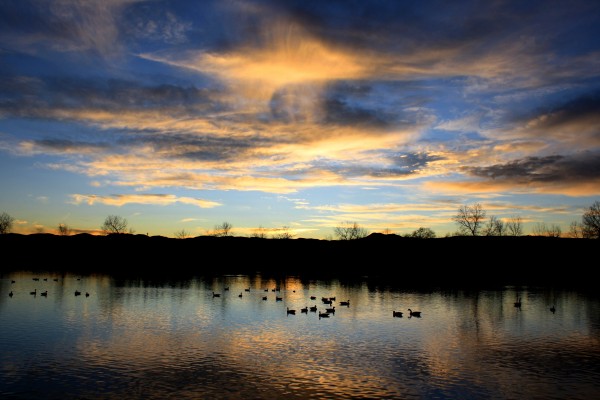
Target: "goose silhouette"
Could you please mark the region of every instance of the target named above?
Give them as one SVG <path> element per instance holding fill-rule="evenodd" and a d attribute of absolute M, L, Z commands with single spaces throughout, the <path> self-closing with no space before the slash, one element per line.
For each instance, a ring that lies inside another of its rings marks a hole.
<path fill-rule="evenodd" d="M 521 306 L 521 299 L 522 298 L 518 297 L 516 302 L 514 302 L 514 307 L 520 308 Z"/>
<path fill-rule="evenodd" d="M 243 297 L 243 295 L 240 291 L 240 294 L 237 296 L 241 298 Z"/>
<path fill-rule="evenodd" d="M 213 298 L 216 297 L 220 297 L 220 293 L 215 293 L 213 290 L 212 294 Z"/>
<path fill-rule="evenodd" d="M 267 301 L 265 300 L 267 300 L 267 296 L 263 296 L 262 299 L 263 300 Z"/>
<path fill-rule="evenodd" d="M 294 309 L 289 309 L 289 307 L 287 307 L 287 314 L 295 314 L 296 312 L 296 310 Z"/>
<path fill-rule="evenodd" d="M 302 310 L 300 310 L 301 312 L 302 313 L 308 313 L 308 306 L 305 307 L 300 309 Z"/>
<path fill-rule="evenodd" d="M 13 292 L 12 289 L 9 293 L 9 297 L 13 297 Z"/>
<path fill-rule="evenodd" d="M 319 319 L 322 318 L 329 318 L 330 314 L 326 312 L 325 313 L 319 312 Z"/>
<path fill-rule="evenodd" d="M 393 311 L 393 317 L 402 317 L 403 315 L 403 313 L 399 311 Z"/>
<path fill-rule="evenodd" d="M 46 296 L 47 298 L 48 293 L 47 289 L 46 291 L 40 293 L 41 296 Z"/>
<path fill-rule="evenodd" d="M 552 305 L 550 309 L 551 312 L 554 313 L 556 312 L 556 309 L 554 305 Z"/>
<path fill-rule="evenodd" d="M 315 305 L 316 306 L 311 306 L 310 309 L 311 312 L 316 312 L 317 310 L 317 306 Z"/>
<path fill-rule="evenodd" d="M 74 295 L 77 296 L 81 295 L 81 292 L 77 290 L 75 290 Z"/>
<path fill-rule="evenodd" d="M 421 317 L 421 311 L 412 311 L 409 307 L 408 312 L 409 310 L 409 316 L 412 317 Z"/>
<path fill-rule="evenodd" d="M 335 306 L 334 306 L 330 308 L 326 308 L 326 312 L 329 313 L 335 313 Z"/>
<path fill-rule="evenodd" d="M 37 289 L 34 289 L 34 291 L 30 292 L 30 294 L 36 296 L 37 294 Z"/>
<path fill-rule="evenodd" d="M 340 306 L 349 306 L 350 304 L 350 300 L 346 300 L 348 301 L 342 301 L 340 302 Z"/>

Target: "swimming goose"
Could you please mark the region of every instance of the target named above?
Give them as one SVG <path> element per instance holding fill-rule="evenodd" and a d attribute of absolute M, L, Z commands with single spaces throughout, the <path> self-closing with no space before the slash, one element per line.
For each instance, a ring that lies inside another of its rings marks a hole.
<path fill-rule="evenodd" d="M 85 294 L 86 297 L 89 297 L 89 293 L 87 291 Z"/>
<path fill-rule="evenodd" d="M 312 300 L 316 300 L 316 296 L 310 296 L 311 301 Z"/>
<path fill-rule="evenodd" d="M 37 289 L 34 289 L 34 291 L 30 292 L 30 294 L 35 296 L 36 294 L 37 296 Z"/>
<path fill-rule="evenodd" d="M 40 293 L 41 296 L 46 296 L 47 298 L 48 293 L 47 289 L 46 291 Z"/>
<path fill-rule="evenodd" d="M 241 298 L 243 297 L 243 296 L 242 292 L 239 292 L 241 293 L 237 296 Z"/>
<path fill-rule="evenodd" d="M 9 293 L 9 296 L 12 297 L 13 297 L 13 293 L 12 289 Z"/>
<path fill-rule="evenodd" d="M 289 307 L 287 307 L 287 314 L 295 314 L 296 312 L 296 310 L 294 309 L 289 309 Z"/>
<path fill-rule="evenodd" d="M 342 306 L 349 306 L 350 300 L 346 300 L 348 301 L 341 301 L 340 304 Z"/>
<path fill-rule="evenodd" d="M 317 310 L 317 306 L 315 305 L 316 306 L 311 306 L 310 309 L 311 312 L 316 312 Z"/>
<path fill-rule="evenodd" d="M 329 313 L 335 313 L 335 306 L 334 306 L 330 308 L 326 308 L 326 312 Z"/>
<path fill-rule="evenodd" d="M 556 309 L 554 305 L 552 305 L 552 307 L 550 309 L 551 312 L 554 313 L 555 313 Z"/>
<path fill-rule="evenodd" d="M 324 313 L 319 312 L 319 319 L 322 318 L 329 318 L 330 314 L 326 312 Z"/>
<path fill-rule="evenodd" d="M 77 296 L 81 295 L 81 292 L 77 290 L 75 290 L 74 295 Z"/>
<path fill-rule="evenodd" d="M 267 296 L 263 296 L 262 299 L 263 300 L 267 300 Z"/>
<path fill-rule="evenodd" d="M 520 308 L 521 306 L 521 298 L 519 297 L 515 303 L 514 301 L 514 307 Z"/>
<path fill-rule="evenodd" d="M 393 317 L 401 317 L 403 316 L 403 312 L 397 311 L 393 311 Z"/>
<path fill-rule="evenodd" d="M 412 311 L 409 307 L 408 312 L 409 310 L 409 316 L 414 317 L 420 317 L 421 315 L 421 311 Z"/>
<path fill-rule="evenodd" d="M 213 298 L 216 297 L 220 297 L 220 293 L 215 293 L 213 290 L 212 294 Z"/>
<path fill-rule="evenodd" d="M 302 310 L 300 310 L 301 312 L 302 313 L 308 313 L 308 306 L 305 307 L 300 309 Z"/>
<path fill-rule="evenodd" d="M 281 301 L 284 299 L 281 297 L 276 296 L 276 301 Z"/>

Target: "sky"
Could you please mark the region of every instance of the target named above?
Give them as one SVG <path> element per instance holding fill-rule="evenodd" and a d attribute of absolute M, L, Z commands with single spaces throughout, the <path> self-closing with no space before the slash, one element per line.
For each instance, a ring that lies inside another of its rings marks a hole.
<path fill-rule="evenodd" d="M 75 232 L 98 233 L 107 215 L 123 216 L 136 233 L 174 237 L 179 231 L 194 236 L 209 234 L 226 221 L 236 236 L 288 233 L 297 238 L 332 238 L 335 227 L 355 223 L 369 231 L 405 234 L 426 226 L 441 236 L 453 234 L 459 227 L 451 220 L 461 206 L 480 203 L 487 214 L 503 220 L 520 217 L 526 234 L 540 224 L 557 225 L 565 233 L 600 196 L 600 2 L 584 0 L 558 1 L 354 1 L 202 0 L 3 0 L 0 4 L 0 209 L 15 218 L 14 233 L 54 232 L 64 223 Z"/>

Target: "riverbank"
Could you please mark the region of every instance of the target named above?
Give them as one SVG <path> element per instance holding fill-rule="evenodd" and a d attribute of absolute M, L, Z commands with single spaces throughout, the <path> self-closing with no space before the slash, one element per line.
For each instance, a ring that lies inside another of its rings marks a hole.
<path fill-rule="evenodd" d="M 429 239 L 406 238 L 395 235 L 373 234 L 363 239 L 348 241 L 330 241 L 311 239 L 270 239 L 203 236 L 185 239 L 175 239 L 158 236 L 128 235 L 93 236 L 86 234 L 59 236 L 48 234 L 19 235 L 8 234 L 0 236 L 3 261 L 1 270 L 25 269 L 30 270 L 65 270 L 84 273 L 101 273 L 172 277 L 186 275 L 239 274 L 296 275 L 318 278 L 353 278 L 366 277 L 408 286 L 478 286 L 521 285 L 591 287 L 595 268 L 592 264 L 598 251 L 600 240 L 535 237 L 456 237 Z"/>

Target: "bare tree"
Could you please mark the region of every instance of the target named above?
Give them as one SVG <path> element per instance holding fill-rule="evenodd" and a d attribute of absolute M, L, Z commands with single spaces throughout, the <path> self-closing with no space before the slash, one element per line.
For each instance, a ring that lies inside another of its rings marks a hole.
<path fill-rule="evenodd" d="M 180 231 L 175 232 L 175 238 L 180 239 L 185 239 L 190 237 L 191 235 L 185 229 L 181 229 Z"/>
<path fill-rule="evenodd" d="M 122 234 L 127 232 L 128 223 L 126 219 L 122 217 L 114 215 L 110 215 L 106 217 L 106 218 L 101 228 L 104 233 L 108 235 L 109 234 Z M 134 231 L 130 230 L 130 234 Z"/>
<path fill-rule="evenodd" d="M 506 230 L 505 223 L 504 225 L 503 221 L 492 215 L 483 229 L 483 234 L 486 236 L 503 236 Z"/>
<path fill-rule="evenodd" d="M 549 225 L 543 223 L 537 223 L 532 230 L 532 234 L 535 236 L 558 237 L 560 237 L 562 233 L 561 227 L 555 224 Z"/>
<path fill-rule="evenodd" d="M 573 221 L 570 223 L 568 236 L 572 238 L 582 238 L 583 236 L 583 231 L 584 229 L 582 224 L 576 221 Z"/>
<path fill-rule="evenodd" d="M 505 234 L 511 236 L 522 236 L 523 234 L 522 218 L 518 216 L 513 216 L 515 217 L 511 217 L 506 223 L 505 225 L 506 231 L 505 229 Z"/>
<path fill-rule="evenodd" d="M 251 237 L 255 238 L 266 239 L 267 237 L 267 231 L 264 227 L 260 226 L 258 228 L 254 230 L 251 236 Z"/>
<path fill-rule="evenodd" d="M 59 235 L 64 236 L 69 236 L 71 233 L 71 229 L 68 225 L 64 223 L 60 223 L 58 226 L 58 231 Z"/>
<path fill-rule="evenodd" d="M 469 235 L 476 236 L 478 235 L 486 216 L 486 212 L 482 208 L 481 204 L 477 203 L 471 206 L 467 205 L 460 206 L 457 214 L 452 218 L 459 226 L 459 231 L 464 235 Z"/>
<path fill-rule="evenodd" d="M 435 232 L 432 229 L 424 227 L 421 227 L 416 230 L 412 232 L 409 236 L 415 238 L 422 238 L 424 239 L 435 238 L 436 236 Z"/>
<path fill-rule="evenodd" d="M 7 213 L 3 211 L 0 215 L 0 234 L 6 234 L 11 232 L 13 226 L 14 220 L 14 218 Z"/>
<path fill-rule="evenodd" d="M 214 236 L 225 237 L 230 236 L 232 228 L 232 225 L 228 222 L 223 222 L 222 224 L 218 225 L 215 226 L 214 231 Z"/>
<path fill-rule="evenodd" d="M 353 240 L 363 238 L 368 235 L 368 231 L 364 228 L 360 227 L 356 222 L 353 223 L 347 222 L 343 225 L 334 228 L 334 233 L 338 240 Z"/>
<path fill-rule="evenodd" d="M 295 236 L 290 231 L 290 227 L 284 225 L 281 229 L 277 229 L 277 233 L 273 234 L 272 238 L 277 239 L 291 239 Z"/>
<path fill-rule="evenodd" d="M 591 206 L 587 208 L 582 217 L 583 233 L 585 238 L 591 238 L 600 239 L 600 201 L 595 201 Z"/>

